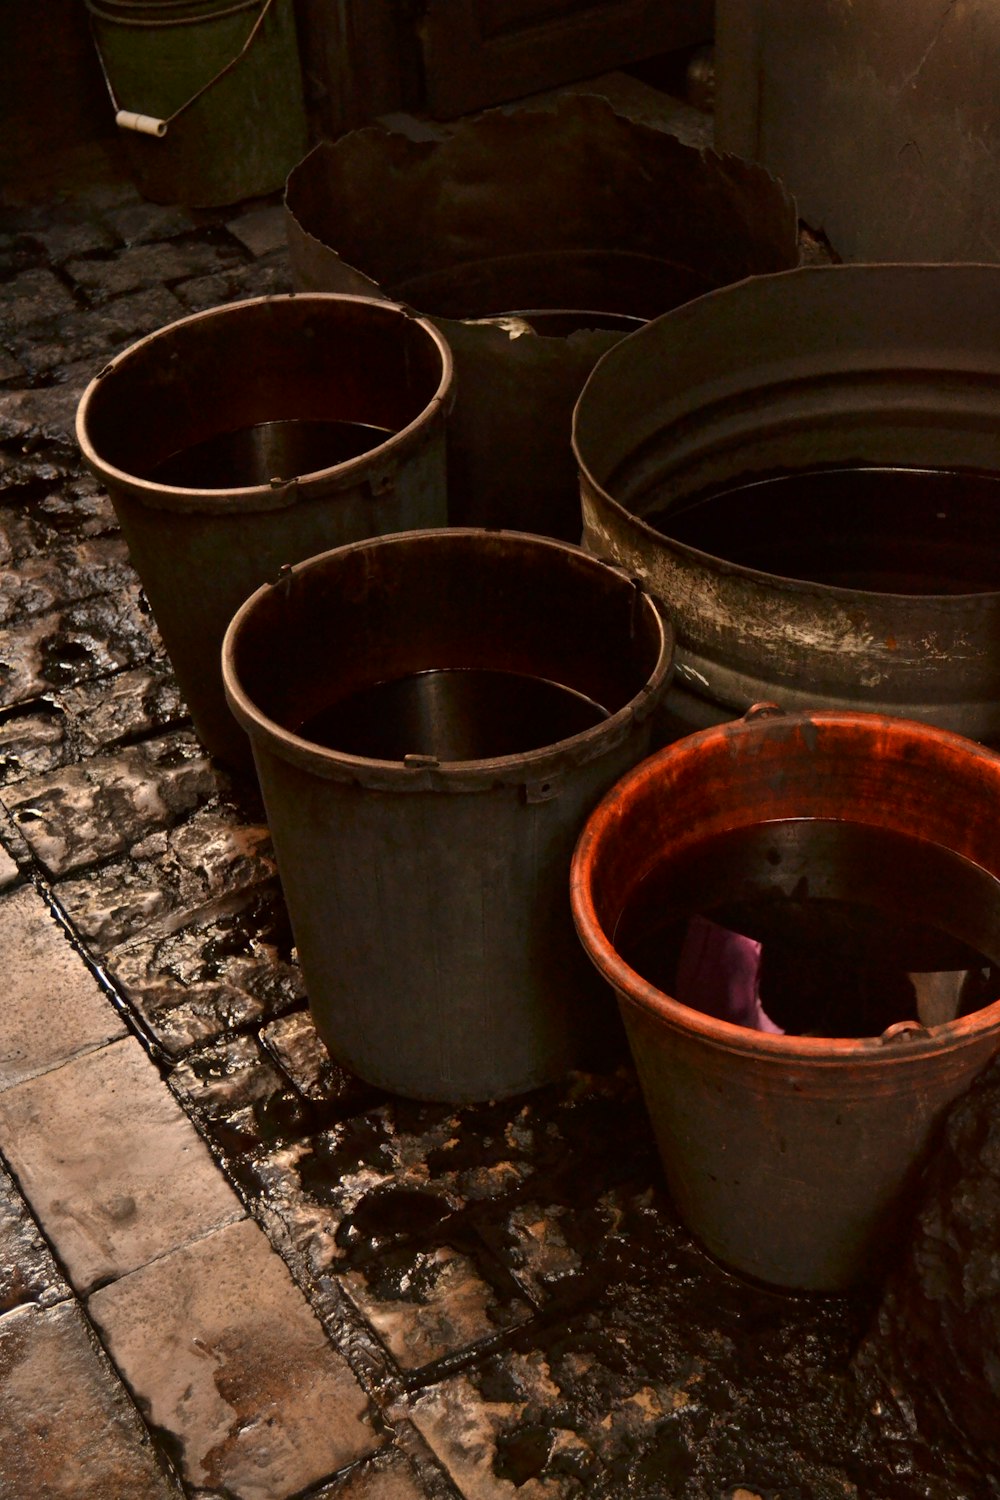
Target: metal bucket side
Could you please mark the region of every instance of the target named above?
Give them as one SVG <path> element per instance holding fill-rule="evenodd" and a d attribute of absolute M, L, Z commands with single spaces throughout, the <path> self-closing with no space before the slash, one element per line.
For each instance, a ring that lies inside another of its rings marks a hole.
<path fill-rule="evenodd" d="M 712 1253 L 743 1273 L 792 1288 L 834 1291 L 866 1281 L 884 1267 L 904 1230 L 914 1188 L 943 1113 L 1000 1048 L 1000 1002 L 943 1026 L 859 1039 L 772 1036 L 709 1017 L 678 1003 L 640 978 L 619 956 L 609 936 L 632 890 L 666 850 L 678 851 L 724 829 L 789 817 L 842 817 L 936 841 L 1000 877 L 995 831 L 1000 805 L 1000 757 L 957 736 L 913 722 L 860 713 L 818 712 L 722 726 L 686 738 L 651 757 L 611 791 L 586 824 L 574 856 L 571 878 L 573 912 L 580 938 L 590 958 L 618 996 L 670 1187 L 684 1219 Z"/>
<path fill-rule="evenodd" d="M 169 8 L 103 6 L 100 0 L 87 0 L 95 41 L 117 109 L 169 121 L 163 138 L 122 131 L 130 169 L 142 194 L 153 201 L 207 207 L 229 204 L 279 188 L 307 145 L 307 130 L 292 0 L 273 0 L 245 54 L 240 55 L 265 1 L 254 0 L 248 5 L 203 3 Z M 210 82 L 236 58 L 235 65 L 215 82 Z"/>
<path fill-rule="evenodd" d="M 242 607 L 227 633 L 222 667 L 231 706 L 251 737 L 283 885 L 316 1026 L 333 1055 L 367 1080 L 410 1097 L 463 1101 L 506 1096 L 551 1081 L 572 1064 L 595 1060 L 613 1046 L 617 1020 L 574 938 L 566 891 L 570 856 L 582 820 L 611 783 L 648 750 L 650 713 L 669 683 L 673 637 L 652 602 L 618 574 L 574 548 L 513 533 L 447 531 L 416 533 L 338 549 L 294 569 L 290 585 L 262 589 Z M 579 735 L 525 754 L 474 762 L 383 762 L 346 755 L 305 741 L 288 728 L 329 698 L 394 675 L 441 665 L 532 670 L 591 695 L 603 692 L 612 717 Z"/>
<path fill-rule="evenodd" d="M 455 351 L 458 397 L 449 435 L 451 522 L 520 528 L 577 541 L 580 535 L 579 497 L 568 439 L 574 401 L 596 360 L 623 335 L 582 320 L 576 333 L 553 336 L 501 315 L 546 307 L 651 317 L 718 284 L 796 265 L 798 249 L 794 203 L 774 179 L 738 159 L 699 151 L 666 134 L 623 118 L 600 98 L 566 98 L 551 110 L 492 111 L 458 125 L 444 141 L 419 143 L 372 126 L 316 147 L 288 177 L 285 202 L 293 280 L 301 289 L 380 290 L 433 316 Z M 418 238 L 407 231 L 418 220 L 424 230 Z"/>
<path fill-rule="evenodd" d="M 747 477 L 840 464 L 878 464 L 997 473 L 1000 461 L 1000 268 L 955 266 L 834 266 L 791 271 L 718 290 L 652 323 L 607 354 L 591 374 L 574 414 L 573 444 L 580 473 L 586 546 L 636 572 L 669 610 L 678 630 L 678 687 L 671 702 L 683 724 L 696 729 L 770 697 L 788 708 L 853 707 L 904 714 L 985 739 L 1000 735 L 1000 593 L 942 596 L 887 595 L 782 578 L 728 562 L 666 538 L 642 519 L 653 509 Z"/>
<path fill-rule="evenodd" d="M 106 367 L 84 393 L 77 416 L 77 437 L 86 462 L 108 490 L 199 737 L 216 756 L 231 763 L 249 765 L 249 746 L 225 704 L 218 655 L 229 619 L 250 593 L 284 566 L 359 537 L 443 524 L 446 518 L 445 423 L 452 382 L 451 355 L 434 327 L 381 300 L 318 295 L 255 299 L 186 318 L 138 342 Z M 178 488 L 143 477 L 172 452 L 261 421 L 326 418 L 372 421 L 395 430 L 394 436 L 361 456 L 277 486 L 257 485 L 230 490 Z"/>

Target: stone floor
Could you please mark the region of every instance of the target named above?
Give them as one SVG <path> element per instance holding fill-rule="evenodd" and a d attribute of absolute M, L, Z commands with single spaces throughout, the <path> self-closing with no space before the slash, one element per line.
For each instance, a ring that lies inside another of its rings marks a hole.
<path fill-rule="evenodd" d="M 106 496 L 83 470 L 72 434 L 75 403 L 106 359 L 145 333 L 196 309 L 290 285 L 278 198 L 202 214 L 142 202 L 110 157 L 98 151 L 53 183 L 33 182 L 8 195 L 0 225 L 0 846 L 0 946 L 11 984 L 0 1017 L 0 1494 L 8 1500 L 150 1500 L 171 1496 L 334 1500 L 554 1500 L 581 1495 L 694 1500 L 972 1500 L 997 1491 L 995 1479 L 917 1434 L 905 1406 L 872 1408 L 851 1382 L 849 1357 L 872 1312 L 866 1299 L 786 1297 L 746 1285 L 712 1264 L 678 1223 L 666 1194 L 633 1075 L 627 1063 L 504 1103 L 456 1109 L 381 1096 L 330 1062 L 310 1023 L 256 787 L 229 777 L 195 741 Z"/>

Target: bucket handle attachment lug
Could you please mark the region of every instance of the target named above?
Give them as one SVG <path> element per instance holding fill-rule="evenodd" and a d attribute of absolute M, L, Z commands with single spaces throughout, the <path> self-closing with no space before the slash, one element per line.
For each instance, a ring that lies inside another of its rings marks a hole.
<path fill-rule="evenodd" d="M 930 1031 L 918 1020 L 906 1019 L 891 1025 L 881 1033 L 879 1040 L 882 1045 L 889 1045 L 896 1041 L 918 1040 L 930 1037 Z"/>
<path fill-rule="evenodd" d="M 552 800 L 558 797 L 562 790 L 562 776 L 550 776 L 536 782 L 523 784 L 521 792 L 523 800 L 526 804 L 531 805 Z"/>
<path fill-rule="evenodd" d="M 384 495 L 394 487 L 396 475 L 394 469 L 388 469 L 381 472 L 376 472 L 368 475 L 363 479 L 364 488 L 371 498 L 378 498 Z"/>
<path fill-rule="evenodd" d="M 785 710 L 779 705 L 769 701 L 763 701 L 751 705 L 742 716 L 743 723 L 752 723 L 762 719 L 781 717 L 785 716 Z"/>
<path fill-rule="evenodd" d="M 294 571 L 292 565 L 286 562 L 280 565 L 278 572 L 271 584 L 271 588 L 280 588 L 286 598 L 290 592 L 294 577 Z"/>

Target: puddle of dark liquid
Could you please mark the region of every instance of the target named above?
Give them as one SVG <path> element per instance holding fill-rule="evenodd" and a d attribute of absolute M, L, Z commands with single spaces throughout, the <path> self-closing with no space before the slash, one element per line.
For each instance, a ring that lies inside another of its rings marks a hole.
<path fill-rule="evenodd" d="M 1000 995 L 1000 881 L 952 851 L 920 839 L 845 821 L 799 819 L 758 824 L 710 838 L 682 857 L 664 863 L 645 878 L 619 917 L 613 940 L 618 953 L 640 975 L 667 995 L 674 994 L 679 953 L 689 918 L 697 913 L 762 944 L 759 994 L 768 1017 L 786 1033 L 833 1037 L 871 1036 L 902 1020 L 917 1019 L 916 996 L 909 973 L 973 970 L 959 1013 L 967 1015 Z"/>
<path fill-rule="evenodd" d="M 916 594 L 957 594 L 1000 589 L 1000 480 L 994 476 L 904 469 L 860 468 L 814 470 L 769 478 L 701 496 L 681 506 L 652 511 L 643 518 L 663 535 L 735 564 L 782 577 L 873 592 Z"/>
<path fill-rule="evenodd" d="M 234 489 L 266 484 L 273 478 L 288 479 L 330 468 L 366 453 L 392 436 L 392 429 L 355 422 L 302 420 L 267 422 L 220 434 L 173 454 L 157 465 L 146 477 L 160 484 L 197 489 Z"/>
<path fill-rule="evenodd" d="M 483 669 L 430 670 L 375 684 L 330 705 L 298 725 L 295 732 L 310 742 L 348 754 L 379 760 L 401 760 L 408 754 L 431 756 L 441 761 L 479 760 L 523 753 L 552 744 L 596 726 L 609 715 L 603 707 L 581 694 L 546 679 L 518 673 Z"/>

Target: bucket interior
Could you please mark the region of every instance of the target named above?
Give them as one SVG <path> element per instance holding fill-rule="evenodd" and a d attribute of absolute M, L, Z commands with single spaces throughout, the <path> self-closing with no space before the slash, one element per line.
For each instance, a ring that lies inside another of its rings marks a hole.
<path fill-rule="evenodd" d="M 751 480 L 658 507 L 655 494 L 644 494 L 638 508 L 646 523 L 671 539 L 730 563 L 780 577 L 857 590 L 903 594 L 959 594 L 996 590 L 1000 585 L 1000 478 L 995 475 L 890 467 L 811 469 Z M 618 473 L 612 483 L 628 492 L 627 475 Z"/>
<path fill-rule="evenodd" d="M 942 846 L 908 835 L 851 821 L 805 818 L 754 823 L 701 841 L 676 858 L 667 851 L 628 900 L 615 924 L 614 945 L 628 965 L 662 992 L 727 1020 L 726 1004 L 749 1003 L 753 996 L 721 995 L 713 951 L 704 948 L 715 939 L 723 980 L 729 980 L 742 949 L 719 948 L 733 933 L 759 946 L 748 951 L 758 960 L 757 997 L 770 1026 L 785 1034 L 827 1037 L 877 1036 L 900 1022 L 920 1022 L 927 986 L 937 985 L 940 1014 L 950 1019 L 973 1012 L 1000 996 L 1000 880 Z M 691 918 L 707 918 L 711 926 L 692 929 Z M 944 976 L 954 976 L 949 997 Z"/>
<path fill-rule="evenodd" d="M 989 754 L 951 735 L 874 715 L 818 714 L 697 734 L 652 758 L 614 794 L 614 815 L 595 814 L 588 831 L 587 878 L 602 949 L 663 995 L 676 1000 L 684 946 L 691 941 L 690 920 L 698 917 L 760 945 L 760 999 L 773 1028 L 795 1036 L 871 1037 L 902 1021 L 920 1021 L 918 999 L 927 974 L 967 974 L 948 1019 L 972 1013 L 1000 998 L 1000 862 L 988 829 L 995 817 L 1000 767 Z M 700 1002 L 696 1007 L 725 1020 L 734 1016 Z M 622 973 L 608 975 L 622 989 Z"/>
<path fill-rule="evenodd" d="M 459 123 L 443 142 L 416 142 L 380 129 L 366 128 L 319 146 L 290 174 L 285 195 L 301 285 L 325 286 L 333 255 L 388 293 L 436 317 L 480 319 L 531 309 L 651 318 L 720 284 L 797 264 L 798 252 L 794 206 L 783 187 L 757 167 L 685 145 L 670 135 L 619 116 L 603 98 L 568 97 L 549 110 L 490 111 Z"/>
<path fill-rule="evenodd" d="M 447 532 L 417 533 L 339 550 L 304 564 L 288 583 L 256 594 L 230 631 L 233 673 L 256 713 L 316 744 L 349 755 L 400 762 L 408 754 L 474 761 L 524 753 L 593 729 L 631 702 L 656 671 L 662 648 L 662 627 L 652 603 L 620 575 L 575 549 L 512 534 Z"/>
<path fill-rule="evenodd" d="M 444 356 L 428 328 L 393 307 L 366 300 L 319 296 L 271 298 L 230 306 L 174 324 L 131 347 L 95 385 L 86 407 L 86 433 L 99 462 L 125 474 L 166 486 L 196 489 L 237 489 L 326 470 L 373 448 L 416 420 L 432 401 L 442 382 Z"/>

